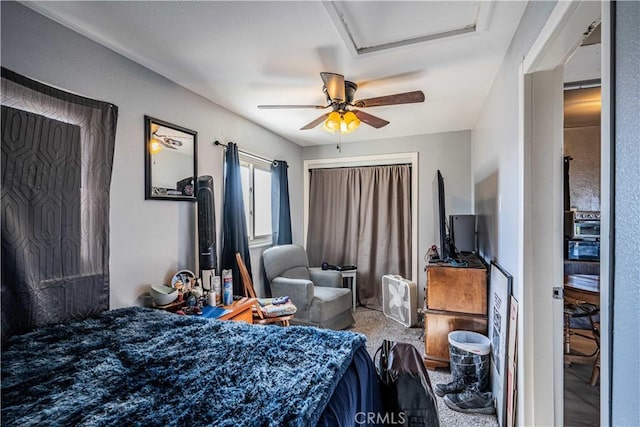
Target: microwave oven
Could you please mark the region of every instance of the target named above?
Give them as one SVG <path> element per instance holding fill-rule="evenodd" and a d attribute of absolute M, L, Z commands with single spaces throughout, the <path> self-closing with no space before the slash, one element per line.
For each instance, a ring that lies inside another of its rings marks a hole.
<path fill-rule="evenodd" d="M 565 213 L 565 234 L 567 238 L 574 240 L 578 239 L 595 240 L 599 240 L 600 236 L 600 212 L 592 211 L 569 211 Z"/>
<path fill-rule="evenodd" d="M 600 221 L 581 221 L 573 223 L 572 235 L 572 239 L 596 239 L 600 237 Z"/>
<path fill-rule="evenodd" d="M 569 240 L 567 246 L 568 251 L 567 256 L 568 260 L 591 261 L 599 261 L 600 257 L 600 241 L 578 240 Z"/>

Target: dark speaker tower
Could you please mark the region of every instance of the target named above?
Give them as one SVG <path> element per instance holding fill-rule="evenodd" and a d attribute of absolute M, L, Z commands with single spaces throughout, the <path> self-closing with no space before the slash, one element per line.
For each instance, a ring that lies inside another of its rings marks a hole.
<path fill-rule="evenodd" d="M 215 210 L 213 184 L 213 177 L 204 175 L 197 178 L 197 198 L 198 220 L 198 236 L 199 258 L 199 266 L 200 270 L 213 270 L 217 268 L 216 231 Z"/>

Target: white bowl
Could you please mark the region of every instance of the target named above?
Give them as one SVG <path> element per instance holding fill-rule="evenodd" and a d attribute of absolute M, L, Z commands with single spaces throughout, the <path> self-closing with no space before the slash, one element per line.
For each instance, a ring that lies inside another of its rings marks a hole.
<path fill-rule="evenodd" d="M 157 305 L 165 305 L 169 304 L 173 302 L 177 299 L 178 295 L 178 290 L 174 288 L 168 286 L 162 285 L 150 285 L 150 293 L 154 303 Z"/>

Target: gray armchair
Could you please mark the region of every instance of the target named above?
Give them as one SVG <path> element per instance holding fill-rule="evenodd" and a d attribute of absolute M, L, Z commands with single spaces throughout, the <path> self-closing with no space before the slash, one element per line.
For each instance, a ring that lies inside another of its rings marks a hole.
<path fill-rule="evenodd" d="M 263 262 L 267 278 L 270 283 L 272 293 L 274 297 L 289 296 L 293 303 L 297 308 L 297 313 L 290 323 L 316 326 L 324 328 L 337 329 L 344 329 L 353 324 L 351 290 L 343 287 L 342 275 L 338 271 L 309 268 L 309 261 L 305 250 L 299 245 L 283 245 L 270 248 L 263 252 Z"/>

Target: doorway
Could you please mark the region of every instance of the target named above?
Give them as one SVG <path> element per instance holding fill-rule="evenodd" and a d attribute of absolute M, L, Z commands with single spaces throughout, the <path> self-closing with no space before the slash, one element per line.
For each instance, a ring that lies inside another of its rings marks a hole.
<path fill-rule="evenodd" d="M 601 164 L 601 25 L 598 25 L 576 50 L 564 66 L 564 118 L 563 145 L 564 167 L 564 230 L 563 263 L 564 285 L 564 350 L 563 393 L 564 424 L 575 426 L 597 426 L 600 419 L 600 392 L 599 387 L 600 335 L 600 235 L 601 197 L 600 192 Z"/>
<path fill-rule="evenodd" d="M 523 361 L 527 369 L 522 372 L 528 393 L 527 401 L 521 402 L 520 423 L 527 425 L 564 425 L 564 353 L 563 340 L 564 308 L 562 296 L 564 279 L 563 250 L 563 113 L 564 65 L 568 59 L 600 21 L 601 3 L 585 2 L 559 2 L 521 66 L 521 135 L 520 139 L 523 195 L 523 213 L 522 232 L 524 237 L 521 263 L 524 281 L 523 325 L 524 329 Z M 602 391 L 600 401 L 606 401 L 608 373 L 603 371 L 601 375 Z M 607 316 L 604 312 L 601 321 L 603 331 L 608 331 Z M 602 405 L 600 419 L 608 419 L 607 409 Z M 608 206 L 602 204 L 602 215 L 608 216 Z M 600 303 L 606 306 L 608 300 L 605 294 Z M 603 137 L 602 147 L 608 146 L 609 141 Z M 602 178 L 608 173 L 608 166 L 602 170 Z M 606 58 L 608 53 L 605 46 L 602 57 Z M 608 356 L 603 354 L 603 367 Z M 607 82 L 607 76 L 603 75 L 603 83 Z M 607 28 L 608 23 L 604 20 L 603 27 Z M 608 287 L 608 283 L 601 283 L 602 287 Z M 606 190 L 603 185 L 603 200 Z"/>

